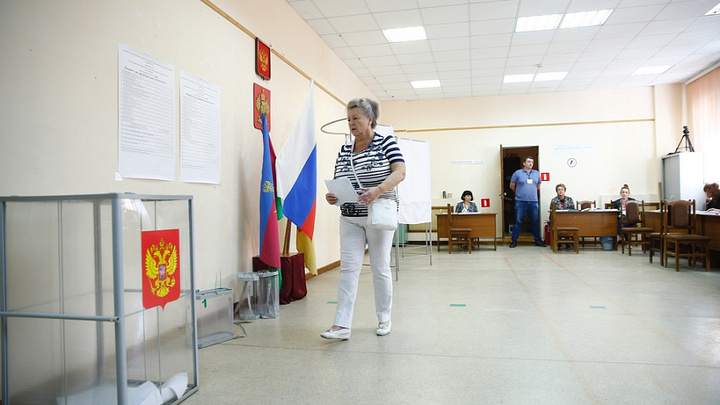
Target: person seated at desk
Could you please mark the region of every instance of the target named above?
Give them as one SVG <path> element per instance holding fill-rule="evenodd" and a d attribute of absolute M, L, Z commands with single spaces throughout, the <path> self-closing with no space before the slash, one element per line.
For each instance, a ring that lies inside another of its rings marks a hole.
<path fill-rule="evenodd" d="M 628 201 L 635 201 L 635 199 L 630 196 L 630 192 L 628 184 L 624 184 L 620 190 L 620 198 L 611 202 L 611 208 L 618 209 L 621 214 L 618 218 L 618 232 L 617 230 L 618 237 L 621 235 L 622 221 L 626 219 L 625 213 L 626 211 L 626 205 Z"/>
<path fill-rule="evenodd" d="M 574 210 L 575 208 L 574 202 L 572 198 L 565 195 L 566 188 L 563 183 L 556 184 L 556 190 L 557 196 L 551 200 L 550 209 L 551 210 L 554 203 L 556 210 Z"/>
<path fill-rule="evenodd" d="M 462 194 L 462 201 L 458 203 L 455 208 L 455 213 L 468 213 L 473 212 L 477 213 L 478 211 L 476 204 L 472 202 L 473 198 L 472 192 L 466 189 Z"/>
<path fill-rule="evenodd" d="M 720 191 L 719 187 L 717 183 L 708 183 L 703 187 L 703 191 L 705 192 L 707 197 L 706 206 L 706 211 L 716 212 L 720 210 Z"/>

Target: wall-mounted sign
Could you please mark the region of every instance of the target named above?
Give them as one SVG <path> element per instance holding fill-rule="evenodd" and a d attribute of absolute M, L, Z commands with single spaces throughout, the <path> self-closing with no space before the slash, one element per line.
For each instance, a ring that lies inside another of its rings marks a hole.
<path fill-rule="evenodd" d="M 541 173 L 541 181 L 549 181 L 550 179 L 550 177 L 549 172 L 543 172 L 545 173 Z"/>
<path fill-rule="evenodd" d="M 270 95 L 270 90 L 267 89 L 255 83 L 254 82 L 253 91 L 253 117 L 254 127 L 257 129 L 262 130 L 261 114 L 265 112 L 267 123 L 267 128 L 269 133 L 271 130 L 271 126 Z"/>
<path fill-rule="evenodd" d="M 568 167 L 572 168 L 576 167 L 577 163 L 577 159 L 573 158 L 569 158 L 567 162 Z"/>
<path fill-rule="evenodd" d="M 485 208 L 490 207 L 490 199 L 488 198 L 484 198 L 482 199 L 481 200 L 481 207 Z"/>
<path fill-rule="evenodd" d="M 259 76 L 265 80 L 270 80 L 271 76 L 271 51 L 269 47 L 263 42 L 258 38 L 256 38 L 255 56 L 256 62 L 256 72 Z"/>

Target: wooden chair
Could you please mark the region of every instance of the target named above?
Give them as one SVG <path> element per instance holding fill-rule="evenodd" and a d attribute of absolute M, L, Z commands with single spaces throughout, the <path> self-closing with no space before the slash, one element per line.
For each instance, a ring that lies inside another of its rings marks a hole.
<path fill-rule="evenodd" d="M 555 204 L 552 204 L 550 223 L 551 241 L 550 243 L 554 253 L 557 253 L 559 244 L 572 244 L 574 248 L 575 253 L 579 253 L 579 228 L 573 227 L 557 227 L 555 218 L 556 216 L 556 208 Z"/>
<path fill-rule="evenodd" d="M 666 219 L 665 217 L 668 215 L 666 204 L 667 204 L 667 200 L 660 200 L 660 212 L 661 218 L 659 231 L 654 231 L 648 234 L 648 240 L 649 262 L 653 263 L 653 257 L 655 252 L 658 252 L 660 259 L 660 266 L 664 265 L 664 256 L 663 252 L 665 227 Z"/>
<path fill-rule="evenodd" d="M 668 257 L 675 257 L 675 269 L 679 272 L 679 258 L 688 258 L 688 265 L 696 266 L 697 258 L 704 258 L 704 262 L 707 272 L 710 268 L 710 256 L 709 247 L 710 237 L 701 235 L 693 234 L 695 223 L 695 201 L 676 200 L 667 203 L 667 210 L 670 215 L 664 216 L 664 221 L 672 220 L 665 223 L 665 228 L 671 231 L 664 234 L 663 248 L 664 262 L 666 268 L 668 264 Z"/>
<path fill-rule="evenodd" d="M 471 230 L 470 228 L 453 228 L 452 223 L 452 218 L 454 210 L 450 204 L 447 204 L 447 213 L 448 213 L 446 221 L 447 221 L 448 237 L 448 251 L 451 255 L 453 248 L 453 244 L 460 244 L 461 246 L 466 245 L 469 253 L 471 253 L 472 249 L 472 240 L 470 236 Z"/>
<path fill-rule="evenodd" d="M 636 201 L 629 201 L 626 205 L 626 213 L 625 218 L 622 222 L 621 235 L 621 251 L 624 255 L 624 248 L 627 244 L 629 257 L 631 254 L 632 244 L 640 244 L 644 252 L 649 248 L 650 242 L 648 235 L 653 233 L 653 229 L 645 226 L 645 221 L 644 217 L 645 213 L 644 209 L 645 205 L 643 200 L 639 203 Z"/>
<path fill-rule="evenodd" d="M 594 200 L 581 200 L 576 203 L 576 209 L 580 210 L 589 209 L 593 209 L 597 206 Z M 581 237 L 580 240 L 582 246 L 584 247 L 585 245 L 585 237 Z M 598 241 L 598 237 L 592 237 L 593 241 L 593 245 L 596 245 Z"/>

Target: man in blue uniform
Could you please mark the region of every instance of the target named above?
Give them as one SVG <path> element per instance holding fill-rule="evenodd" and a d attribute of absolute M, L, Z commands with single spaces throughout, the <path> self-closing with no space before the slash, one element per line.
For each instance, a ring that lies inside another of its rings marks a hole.
<path fill-rule="evenodd" d="M 515 223 L 513 227 L 512 238 L 509 248 L 515 248 L 517 245 L 517 239 L 519 235 L 522 222 L 526 214 L 529 214 L 531 229 L 535 242 L 535 246 L 545 246 L 541 239 L 539 229 L 538 193 L 541 183 L 541 179 L 540 174 L 537 170 L 533 170 L 534 161 L 531 156 L 526 156 L 523 160 L 523 168 L 519 169 L 513 173 L 510 182 L 510 187 L 515 193 Z"/>

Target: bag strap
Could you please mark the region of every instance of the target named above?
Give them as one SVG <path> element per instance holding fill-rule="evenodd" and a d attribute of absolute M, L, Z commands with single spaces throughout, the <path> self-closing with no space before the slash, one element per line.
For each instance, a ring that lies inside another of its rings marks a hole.
<path fill-rule="evenodd" d="M 352 171 L 355 178 L 358 183 L 360 188 L 363 188 L 363 186 L 359 179 L 357 175 L 354 167 L 353 156 L 352 150 L 354 150 L 354 141 L 353 144 L 350 154 L 350 156 L 349 158 Z"/>

